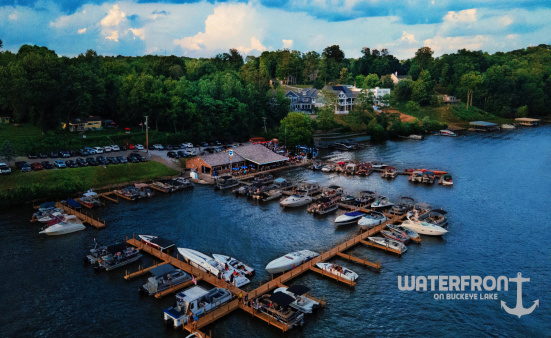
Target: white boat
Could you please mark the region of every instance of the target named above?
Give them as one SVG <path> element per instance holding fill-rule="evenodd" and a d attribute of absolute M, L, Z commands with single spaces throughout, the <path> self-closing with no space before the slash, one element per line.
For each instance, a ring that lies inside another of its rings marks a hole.
<path fill-rule="evenodd" d="M 337 276 L 348 280 L 353 281 L 357 280 L 358 276 L 356 273 L 349 269 L 335 264 L 329 263 L 317 263 L 316 265 L 321 269 Z"/>
<path fill-rule="evenodd" d="M 64 217 L 62 221 L 56 224 L 49 226 L 40 232 L 40 234 L 53 235 L 61 235 L 83 230 L 86 228 L 79 219 L 74 215 L 68 215 Z"/>
<path fill-rule="evenodd" d="M 236 287 L 241 287 L 249 283 L 251 281 L 247 278 L 243 276 L 246 275 L 230 266 L 229 265 L 227 271 L 224 265 L 220 263 L 213 258 L 195 250 L 183 248 L 178 248 L 178 251 L 190 265 L 194 266 L 203 270 L 211 273 L 216 277 L 221 271 L 223 276 L 226 281 L 230 282 L 232 277 L 233 271 L 237 271 L 237 275 L 234 279 Z"/>
<path fill-rule="evenodd" d="M 419 140 L 423 140 L 425 138 L 421 135 L 417 135 L 414 134 L 410 135 L 409 134 L 409 139 Z"/>
<path fill-rule="evenodd" d="M 166 252 L 174 247 L 175 245 L 174 243 L 166 239 L 157 236 L 147 235 L 138 235 L 142 242 L 149 246 L 150 246 L 159 250 L 162 251 Z"/>
<path fill-rule="evenodd" d="M 458 136 L 455 133 L 449 130 L 440 130 L 440 135 L 443 136 L 449 136 L 453 137 Z"/>
<path fill-rule="evenodd" d="M 303 190 L 296 190 L 295 193 L 288 197 L 280 201 L 280 205 L 284 207 L 297 207 L 301 206 L 306 205 L 312 202 L 312 198 L 311 197 L 307 195 L 307 191 Z"/>
<path fill-rule="evenodd" d="M 265 191 L 253 196 L 253 198 L 259 199 L 260 200 L 264 202 L 270 201 L 281 197 L 283 195 L 282 194 L 281 190 L 273 189 L 271 190 Z"/>
<path fill-rule="evenodd" d="M 407 251 L 407 246 L 403 244 L 404 243 L 389 238 L 379 237 L 368 237 L 369 240 L 374 243 L 388 248 L 400 251 L 400 253 L 403 253 Z"/>
<path fill-rule="evenodd" d="M 354 212 L 349 212 L 339 216 L 335 219 L 335 224 L 337 225 L 341 225 L 358 223 L 359 219 L 360 219 L 366 214 L 362 212 L 352 211 Z"/>
<path fill-rule="evenodd" d="M 372 165 L 372 168 L 377 169 L 383 169 L 389 166 L 383 163 L 380 163 L 374 162 L 370 165 Z"/>
<path fill-rule="evenodd" d="M 511 124 L 502 124 L 501 127 L 503 129 L 514 129 L 516 128 L 515 125 Z"/>
<path fill-rule="evenodd" d="M 284 255 L 270 262 L 266 267 L 267 271 L 272 274 L 288 271 L 316 257 L 320 254 L 309 250 L 303 250 Z"/>
<path fill-rule="evenodd" d="M 392 229 L 390 230 L 394 232 L 398 232 L 401 234 L 410 237 L 408 238 L 413 238 L 417 239 L 421 237 L 419 235 L 418 233 L 414 231 L 403 227 L 399 225 L 393 225 L 389 224 L 388 223 L 387 228 Z"/>
<path fill-rule="evenodd" d="M 286 287 L 280 287 L 274 290 L 274 293 L 282 292 L 294 298 L 296 300 L 290 304 L 291 307 L 304 313 L 311 313 L 320 306 L 319 302 L 313 300 L 303 295 L 307 293 L 310 289 L 305 286 L 301 285 L 294 285 L 288 288 Z"/>
<path fill-rule="evenodd" d="M 387 220 L 386 216 L 382 213 L 374 211 L 370 211 L 357 222 L 361 226 L 366 226 L 369 228 L 373 228 L 373 227 L 381 224 L 387 221 Z"/>
<path fill-rule="evenodd" d="M 392 207 L 394 204 L 389 201 L 387 197 L 383 196 L 379 196 L 371 205 L 371 208 L 376 209 L 382 209 L 390 207 Z"/>
<path fill-rule="evenodd" d="M 446 186 L 453 186 L 453 180 L 451 175 L 449 174 L 444 174 L 446 175 L 441 175 L 439 180 L 438 183 L 439 184 Z"/>
<path fill-rule="evenodd" d="M 226 264 L 230 266 L 239 272 L 241 272 L 245 274 L 245 276 L 250 276 L 254 275 L 255 271 L 253 268 L 236 259 L 229 256 L 218 254 L 213 254 L 214 259 L 223 265 L 227 265 Z"/>
<path fill-rule="evenodd" d="M 333 169 L 329 166 L 323 166 L 321 169 L 322 172 L 331 172 L 332 170 Z"/>
<path fill-rule="evenodd" d="M 59 212 L 55 212 L 51 213 L 47 213 L 37 220 L 42 223 L 47 223 L 48 221 L 52 221 L 58 219 L 59 219 L 60 222 L 67 214 Z"/>
<path fill-rule="evenodd" d="M 423 221 L 415 221 L 410 219 L 406 219 L 401 225 L 403 227 L 414 231 L 420 234 L 425 235 L 437 236 L 441 236 L 449 232 L 440 226 Z"/>
<path fill-rule="evenodd" d="M 404 233 L 400 231 L 384 230 L 380 232 L 384 237 L 402 242 L 404 243 L 408 243 L 410 239 L 409 236 L 405 235 Z"/>

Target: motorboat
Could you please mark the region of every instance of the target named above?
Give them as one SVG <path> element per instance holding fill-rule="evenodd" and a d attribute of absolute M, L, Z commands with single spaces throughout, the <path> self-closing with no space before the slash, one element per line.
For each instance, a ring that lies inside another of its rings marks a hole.
<path fill-rule="evenodd" d="M 99 195 L 91 190 L 87 191 L 89 192 L 84 193 L 82 197 L 79 199 L 77 199 L 77 202 L 89 208 L 91 208 L 95 206 L 101 206 L 102 204 L 100 200 L 99 199 Z"/>
<path fill-rule="evenodd" d="M 173 248 L 174 248 L 175 244 L 173 242 L 163 238 L 157 236 L 147 235 L 138 235 L 138 236 L 143 243 L 156 249 L 165 252 L 167 252 Z"/>
<path fill-rule="evenodd" d="M 374 171 L 373 167 L 371 163 L 361 163 L 359 166 L 358 170 L 358 174 L 364 176 L 369 176 Z"/>
<path fill-rule="evenodd" d="M 355 204 L 360 206 L 367 205 L 368 205 L 374 202 L 376 198 L 376 192 L 372 191 L 360 191 L 360 197 L 355 199 Z"/>
<path fill-rule="evenodd" d="M 194 286 L 176 294 L 176 300 L 173 306 L 165 309 L 164 312 L 164 318 L 165 324 L 172 326 L 175 328 L 187 325 L 190 313 L 200 318 L 211 312 L 232 300 L 232 295 L 229 290 L 222 288 L 215 288 L 207 290 L 199 286 Z"/>
<path fill-rule="evenodd" d="M 295 192 L 290 196 L 281 200 L 280 205 L 284 207 L 297 207 L 306 205 L 312 202 L 312 197 L 308 196 L 306 190 L 295 190 Z"/>
<path fill-rule="evenodd" d="M 232 176 L 222 176 L 217 179 L 217 180 L 215 184 L 215 189 L 222 190 L 231 188 L 239 185 L 240 183 L 239 181 L 235 179 L 234 180 Z"/>
<path fill-rule="evenodd" d="M 441 209 L 432 209 L 434 210 L 430 210 L 428 217 L 426 219 L 427 222 L 435 224 L 442 227 L 447 225 L 448 224 L 448 220 L 446 216 L 447 212 Z"/>
<path fill-rule="evenodd" d="M 375 211 L 370 211 L 357 222 L 361 226 L 366 226 L 370 229 L 387 221 L 387 220 L 386 216 L 382 213 Z"/>
<path fill-rule="evenodd" d="M 335 224 L 338 225 L 354 224 L 358 222 L 362 217 L 366 215 L 365 213 L 361 212 L 354 211 L 352 212 L 345 213 L 339 216 L 335 219 Z"/>
<path fill-rule="evenodd" d="M 310 288 L 303 285 L 297 285 L 295 284 L 288 288 L 286 287 L 280 287 L 274 290 L 274 293 L 282 292 L 294 298 L 296 300 L 288 305 L 290 305 L 293 308 L 304 313 L 311 313 L 320 306 L 319 302 L 305 296 L 303 295 L 310 291 Z"/>
<path fill-rule="evenodd" d="M 62 235 L 75 232 L 80 231 L 85 229 L 85 227 L 79 219 L 74 215 L 66 215 L 61 221 L 57 223 L 51 224 L 49 223 L 57 222 L 57 220 L 49 221 L 47 226 L 41 231 L 38 233 L 49 235 Z"/>
<path fill-rule="evenodd" d="M 324 189 L 324 190 L 321 195 L 323 197 L 335 198 L 340 196 L 344 193 L 343 189 L 340 186 L 332 185 Z"/>
<path fill-rule="evenodd" d="M 412 210 L 407 213 L 407 218 L 417 221 L 423 220 L 428 217 L 431 210 L 432 210 L 431 206 L 425 203 L 418 203 L 414 205 Z"/>
<path fill-rule="evenodd" d="M 448 136 L 453 137 L 458 136 L 455 133 L 449 130 L 440 130 L 439 134 L 442 136 Z"/>
<path fill-rule="evenodd" d="M 448 231 L 441 227 L 437 225 L 424 221 L 418 221 L 407 219 L 400 225 L 403 227 L 414 231 L 420 234 L 425 235 L 437 236 L 441 236 L 447 233 Z"/>
<path fill-rule="evenodd" d="M 345 143 L 339 142 L 337 142 L 333 144 L 333 147 L 338 150 L 345 150 L 343 151 L 355 150 L 356 148 L 352 145 Z"/>
<path fill-rule="evenodd" d="M 407 250 L 407 246 L 405 245 L 401 242 L 393 239 L 382 237 L 368 237 L 369 241 L 370 241 L 381 246 L 399 251 L 401 253 L 405 253 Z"/>
<path fill-rule="evenodd" d="M 402 243 L 406 243 L 409 242 L 409 237 L 407 236 L 405 236 L 401 233 L 388 230 L 382 230 L 381 233 L 384 237 L 402 242 Z"/>
<path fill-rule="evenodd" d="M 309 195 L 313 195 L 317 193 L 321 192 L 321 188 L 318 183 L 317 181 L 311 180 L 307 180 L 309 181 L 299 183 L 298 185 L 298 189 L 301 190 L 306 191 L 308 196 Z"/>
<path fill-rule="evenodd" d="M 291 185 L 286 179 L 282 178 L 278 178 L 273 181 L 273 187 L 277 188 L 278 189 L 284 189 L 290 186 Z"/>
<path fill-rule="evenodd" d="M 290 306 L 295 300 L 295 298 L 283 292 L 275 292 L 271 295 L 265 294 L 257 298 L 254 305 L 257 310 L 267 316 L 272 320 L 280 322 L 288 329 L 304 325 L 304 313 Z"/>
<path fill-rule="evenodd" d="M 245 277 L 246 273 L 236 269 L 231 266 L 219 263 L 218 261 L 211 257 L 195 250 L 183 248 L 178 248 L 178 251 L 189 264 L 217 276 L 221 273 L 224 279 L 228 282 L 235 282 L 235 286 L 239 288 L 251 282 L 249 279 Z M 237 275 L 233 276 L 233 271 L 236 271 Z"/>
<path fill-rule="evenodd" d="M 322 197 L 308 207 L 307 211 L 314 214 L 322 215 L 330 213 L 335 211 L 339 208 L 338 207 L 337 199 L 328 197 Z"/>
<path fill-rule="evenodd" d="M 446 186 L 453 186 L 453 180 L 451 175 L 449 174 L 444 174 L 446 175 L 441 175 L 439 180 L 438 183 L 439 184 Z"/>
<path fill-rule="evenodd" d="M 253 268 L 234 258 L 229 256 L 218 254 L 212 254 L 213 258 L 221 264 L 226 266 L 226 264 L 230 266 L 237 271 L 241 272 L 242 273 L 246 276 L 253 276 L 255 272 Z"/>
<path fill-rule="evenodd" d="M 57 220 L 57 223 L 62 221 L 63 219 L 67 214 L 63 212 L 54 212 L 50 213 L 46 212 L 39 216 L 40 218 L 36 219 L 40 222 L 43 223 L 48 223 L 46 222 Z"/>
<path fill-rule="evenodd" d="M 184 177 L 178 177 L 173 180 L 180 182 L 184 185 L 184 188 L 193 188 L 195 184 L 188 179 Z"/>
<path fill-rule="evenodd" d="M 348 163 L 345 168 L 345 172 L 344 173 L 348 175 L 348 174 L 353 175 L 356 173 L 357 169 L 357 165 L 353 163 Z"/>
<path fill-rule="evenodd" d="M 281 197 L 283 195 L 282 194 L 281 190 L 276 189 L 272 189 L 270 190 L 269 190 L 261 192 L 257 195 L 253 196 L 253 198 L 255 197 L 260 200 L 264 202 L 270 201 Z"/>
<path fill-rule="evenodd" d="M 408 176 L 408 181 L 413 182 L 422 182 L 423 180 L 423 172 L 419 171 L 413 171 L 409 177 Z"/>
<path fill-rule="evenodd" d="M 135 262 L 140 259 L 142 255 L 139 250 L 133 247 L 127 247 L 125 243 L 115 244 L 116 245 L 107 246 L 103 252 L 100 259 L 97 260 L 94 265 L 94 269 L 99 270 L 103 270 L 110 271 L 128 264 Z"/>
<path fill-rule="evenodd" d="M 318 253 L 308 250 L 303 250 L 284 255 L 272 261 L 266 266 L 266 270 L 271 274 L 274 274 L 290 270 L 320 255 Z"/>
<path fill-rule="evenodd" d="M 379 196 L 371 205 L 371 208 L 376 209 L 382 209 L 392 207 L 394 204 L 389 201 L 387 197 L 383 196 Z"/>
<path fill-rule="evenodd" d="M 412 134 L 408 136 L 400 136 L 401 138 L 417 140 L 423 140 L 424 138 L 424 136 L 420 135 Z"/>
<path fill-rule="evenodd" d="M 392 167 L 386 167 L 381 175 L 382 178 L 393 178 L 397 177 L 398 173 L 396 168 Z"/>
<path fill-rule="evenodd" d="M 502 124 L 501 127 L 503 129 L 514 129 L 517 127 L 513 124 Z"/>
<path fill-rule="evenodd" d="M 164 264 L 154 268 L 149 271 L 152 276 L 148 278 L 148 282 L 139 289 L 140 293 L 147 294 L 151 296 L 175 286 L 192 280 L 192 276 L 183 271 L 179 269 L 175 269 L 172 265 L 168 264 Z"/>
<path fill-rule="evenodd" d="M 373 168 L 376 169 L 386 169 L 384 168 L 388 167 L 388 165 L 383 163 L 375 162 L 373 162 L 372 165 Z"/>
<path fill-rule="evenodd" d="M 41 212 L 51 211 L 51 210 L 55 209 L 56 202 L 47 202 L 39 205 L 38 211 Z"/>
<path fill-rule="evenodd" d="M 394 232 L 398 232 L 402 234 L 403 235 L 407 236 L 411 239 L 412 238 L 419 239 L 420 237 L 418 233 L 414 231 L 403 227 L 399 225 L 397 225 L 387 224 L 387 228 L 388 228 Z"/>
<path fill-rule="evenodd" d="M 341 278 L 353 281 L 357 280 L 358 276 L 356 273 L 349 269 L 345 267 L 330 263 L 317 263 L 316 266 L 317 266 L 322 270 L 326 271 Z"/>
<path fill-rule="evenodd" d="M 235 194 L 238 195 L 247 195 L 249 191 L 249 186 L 243 185 L 245 186 L 241 186 L 231 191 Z"/>
<path fill-rule="evenodd" d="M 431 171 L 432 172 L 436 175 L 438 176 L 446 174 L 448 174 L 448 172 L 446 171 L 438 170 L 420 169 L 405 169 L 404 172 L 408 173 L 412 173 L 416 171 L 418 171 L 422 173 L 427 171 Z"/>
<path fill-rule="evenodd" d="M 321 169 L 322 172 L 327 172 L 325 173 L 332 172 L 334 170 L 332 166 L 324 165 Z"/>
<path fill-rule="evenodd" d="M 355 201 L 356 199 L 356 197 L 352 195 L 343 195 L 340 200 L 342 203 L 349 204 Z"/>
<path fill-rule="evenodd" d="M 435 176 L 434 172 L 428 171 L 427 171 L 422 174 L 422 183 L 429 184 L 434 184 L 435 180 Z"/>
<path fill-rule="evenodd" d="M 403 215 L 405 214 L 413 208 L 414 204 L 414 199 L 409 197 L 403 196 L 401 199 L 399 204 L 395 205 L 390 209 L 389 213 L 393 214 L 394 215 Z"/>

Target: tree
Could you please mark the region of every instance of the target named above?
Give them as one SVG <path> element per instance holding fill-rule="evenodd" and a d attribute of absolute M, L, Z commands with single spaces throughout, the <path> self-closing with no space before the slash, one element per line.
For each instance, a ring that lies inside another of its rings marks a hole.
<path fill-rule="evenodd" d="M 528 115 L 528 108 L 525 104 L 525 106 L 519 107 L 516 112 L 515 117 L 519 118 L 522 117 L 527 117 Z"/>
<path fill-rule="evenodd" d="M 311 118 L 305 114 L 295 112 L 291 112 L 281 121 L 281 125 L 279 131 L 279 138 L 285 142 L 287 148 L 293 148 L 299 145 L 311 145 L 313 140 L 312 138 L 313 132 L 311 122 Z"/>
<path fill-rule="evenodd" d="M 370 136 L 371 134 L 371 139 L 374 141 L 382 140 L 384 138 L 384 134 L 385 130 L 384 129 L 378 122 L 376 118 L 373 118 L 369 123 L 367 127 L 367 131 Z"/>
<path fill-rule="evenodd" d="M 430 66 L 433 61 L 433 52 L 430 47 L 422 47 L 417 50 L 413 59 L 413 63 L 419 66 L 421 70 L 426 69 Z"/>
<path fill-rule="evenodd" d="M 379 101 L 383 107 L 383 110 L 386 112 L 387 109 L 390 104 L 390 96 L 389 94 L 385 94 L 382 98 L 379 99 Z"/>
<path fill-rule="evenodd" d="M 467 89 L 467 109 L 469 109 L 469 102 L 471 106 L 474 92 L 476 89 L 478 87 L 483 83 L 484 79 L 480 74 L 479 72 L 470 72 L 466 74 L 464 74 L 461 78 L 461 85 Z"/>
<path fill-rule="evenodd" d="M 326 59 L 331 59 L 335 61 L 336 63 L 340 63 L 343 61 L 344 57 L 344 52 L 340 49 L 339 45 L 333 45 L 325 48 L 322 54 L 322 56 Z"/>
<path fill-rule="evenodd" d="M 0 150 L 0 156 L 4 158 L 8 163 L 14 158 L 16 153 L 14 148 L 8 140 L 5 140 L 1 149 Z"/>
<path fill-rule="evenodd" d="M 378 75 L 376 74 L 369 74 L 365 79 L 363 88 L 370 89 L 377 87 L 380 87 L 380 80 Z"/>
<path fill-rule="evenodd" d="M 375 117 L 374 114 L 373 106 L 374 102 L 373 93 L 367 90 L 363 90 L 356 96 L 355 103 L 352 109 L 348 115 L 347 120 L 353 125 L 355 130 L 360 130 L 363 123 L 366 125 Z"/>
<path fill-rule="evenodd" d="M 334 120 L 335 116 L 335 112 L 338 108 L 338 99 L 337 94 L 329 90 L 324 90 L 326 91 L 322 91 L 322 99 L 324 103 L 322 108 L 320 110 L 316 119 L 319 128 L 326 133 L 333 128 L 335 124 Z"/>
<path fill-rule="evenodd" d="M 340 76 L 339 81 L 340 84 L 348 84 L 349 76 L 348 69 L 346 68 L 342 68 L 340 72 Z"/>
<path fill-rule="evenodd" d="M 4 48 L 3 47 L 3 43 L 1 39 L 0 40 L 0 49 Z"/>

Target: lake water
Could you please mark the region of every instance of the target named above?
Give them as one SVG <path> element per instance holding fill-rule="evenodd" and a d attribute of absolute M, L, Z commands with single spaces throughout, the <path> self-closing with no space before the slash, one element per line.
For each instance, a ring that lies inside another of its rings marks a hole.
<path fill-rule="evenodd" d="M 548 237 L 551 232 L 551 125 L 493 133 L 469 133 L 457 138 L 431 137 L 423 141 L 406 140 L 375 145 L 351 154 L 358 159 L 383 161 L 400 169 L 417 167 L 450 170 L 454 179 L 454 187 L 412 185 L 402 175 L 391 181 L 383 180 L 377 172 L 367 178 L 354 177 L 295 169 L 277 174 L 293 180 L 316 179 L 322 185 L 337 184 L 349 191 L 374 190 L 396 202 L 402 195 L 449 211 L 449 233 L 442 238 L 423 237 L 421 245 L 410 244 L 402 257 L 359 245 L 350 250 L 351 254 L 383 265 L 380 273 L 341 259 L 332 260 L 353 269 L 360 276 L 355 289 L 310 272 L 292 281 L 311 287 L 313 296 L 326 297 L 328 307 L 306 317 L 306 325 L 285 333 L 238 310 L 202 330 L 212 330 L 213 337 L 361 337 L 370 335 L 447 336 L 551 336 L 550 282 L 551 278 L 551 246 Z M 313 217 L 303 208 L 282 210 L 277 201 L 261 204 L 224 192 L 214 192 L 211 186 L 196 186 L 195 190 L 157 196 L 147 201 L 112 203 L 93 212 L 108 222 L 105 229 L 88 228 L 84 231 L 60 237 L 38 236 L 39 224 L 29 222 L 33 211 L 28 205 L 0 211 L 0 237 L 4 242 L 0 255 L 0 337 L 184 337 L 182 330 L 167 329 L 162 319 L 163 309 L 173 304 L 174 296 L 168 296 L 161 300 L 138 296 L 138 287 L 146 281 L 146 276 L 130 281 L 122 279 L 126 269 L 136 271 L 138 263 L 111 272 L 94 274 L 93 269 L 81 262 L 95 239 L 104 244 L 111 244 L 134 234 L 153 234 L 172 239 L 180 247 L 192 248 L 207 254 L 220 253 L 233 256 L 254 267 L 258 273 L 251 281 L 251 289 L 270 277 L 264 268 L 269 261 L 286 253 L 303 249 L 320 251 L 358 232 L 355 226 L 336 229 L 333 223 L 335 216 Z M 498 292 L 498 300 L 434 300 L 434 292 L 398 291 L 397 276 L 464 275 L 516 277 L 519 271 L 531 281 L 523 284 L 523 305 L 528 308 L 539 298 L 540 305 L 534 312 L 519 319 L 500 308 L 502 299 L 512 309 L 516 303 L 516 283 L 509 283 L 509 292 Z M 145 254 L 140 264 L 147 266 L 153 265 L 153 258 Z"/>

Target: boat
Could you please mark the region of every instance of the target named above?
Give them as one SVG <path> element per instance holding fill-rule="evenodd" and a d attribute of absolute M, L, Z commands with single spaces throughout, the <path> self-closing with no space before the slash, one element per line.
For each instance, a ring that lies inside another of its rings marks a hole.
<path fill-rule="evenodd" d="M 419 171 L 413 171 L 409 177 L 408 176 L 408 181 L 413 182 L 422 182 L 423 178 L 423 172 Z"/>
<path fill-rule="evenodd" d="M 399 251 L 401 253 L 405 253 L 407 250 L 407 246 L 405 245 L 401 242 L 393 239 L 382 237 L 368 237 L 369 241 L 370 241 L 381 246 Z"/>
<path fill-rule="evenodd" d="M 278 321 L 284 324 L 287 329 L 304 325 L 304 314 L 290 306 L 295 300 L 295 298 L 283 292 L 275 292 L 271 295 L 265 294 L 257 298 L 254 305 L 257 311 L 261 312 L 270 318 L 269 319 Z"/>
<path fill-rule="evenodd" d="M 147 294 L 151 296 L 183 283 L 187 282 L 192 280 L 192 276 L 183 271 L 179 269 L 175 269 L 172 265 L 168 264 L 164 264 L 154 268 L 149 271 L 152 276 L 148 278 L 147 283 L 143 285 L 139 288 L 140 293 Z"/>
<path fill-rule="evenodd" d="M 321 169 L 322 172 L 330 172 L 334 171 L 334 168 L 332 166 L 324 165 Z"/>
<path fill-rule="evenodd" d="M 175 245 L 175 244 L 168 240 L 160 237 L 149 235 L 138 235 L 141 241 L 147 245 L 164 252 L 167 252 L 172 249 Z"/>
<path fill-rule="evenodd" d="M 341 278 L 346 279 L 350 281 L 354 281 L 357 280 L 358 276 L 356 273 L 349 269 L 345 267 L 330 263 L 317 263 L 316 266 L 317 266 L 322 270 L 326 271 Z"/>
<path fill-rule="evenodd" d="M 376 192 L 372 191 L 360 191 L 360 197 L 355 199 L 355 200 L 354 204 L 359 206 L 368 205 L 374 202 L 376 198 Z"/>
<path fill-rule="evenodd" d="M 394 204 L 389 201 L 387 197 L 383 196 L 379 196 L 371 205 L 371 208 L 376 209 L 382 209 L 392 207 Z"/>
<path fill-rule="evenodd" d="M 424 138 L 424 136 L 420 135 L 412 134 L 408 136 L 400 136 L 401 138 L 417 140 L 423 140 Z"/>
<path fill-rule="evenodd" d="M 413 220 L 418 221 L 423 220 L 428 217 L 430 212 L 432 208 L 428 204 L 424 203 L 418 203 L 414 205 L 412 210 L 407 213 L 407 217 L 412 219 Z"/>
<path fill-rule="evenodd" d="M 267 272 L 271 274 L 275 274 L 293 269 L 306 262 L 320 255 L 318 253 L 308 250 L 303 250 L 287 254 L 276 259 L 271 261 L 266 267 Z"/>
<path fill-rule="evenodd" d="M 99 199 L 99 195 L 91 190 L 87 191 L 89 192 L 84 193 L 82 197 L 76 201 L 84 205 L 89 208 L 91 208 L 95 206 L 101 206 L 102 204 L 100 200 Z"/>
<path fill-rule="evenodd" d="M 434 172 L 428 171 L 427 171 L 422 174 L 422 183 L 429 184 L 434 184 L 435 179 L 435 175 Z"/>
<path fill-rule="evenodd" d="M 218 178 L 215 184 L 215 189 L 222 190 L 231 188 L 239 185 L 240 184 L 238 180 L 234 180 L 232 176 L 223 176 Z"/>
<path fill-rule="evenodd" d="M 333 199 L 329 197 L 322 197 L 308 207 L 307 211 L 311 213 L 321 215 L 330 213 L 336 211 L 338 208 L 338 204 L 336 199 Z"/>
<path fill-rule="evenodd" d="M 396 232 L 388 230 L 382 230 L 381 233 L 384 237 L 402 242 L 402 243 L 406 243 L 409 242 L 409 237 L 404 235 L 399 232 Z"/>
<path fill-rule="evenodd" d="M 38 211 L 40 212 L 44 212 L 49 211 L 55 208 L 56 203 L 54 202 L 47 202 L 39 205 Z"/>
<path fill-rule="evenodd" d="M 441 209 L 432 209 L 434 210 L 430 210 L 428 217 L 426 219 L 427 222 L 432 223 L 439 226 L 445 226 L 448 224 L 448 220 L 446 216 L 447 212 Z"/>
<path fill-rule="evenodd" d="M 286 287 L 280 287 L 274 290 L 274 294 L 280 292 L 284 293 L 294 298 L 294 302 L 290 303 L 289 306 L 301 312 L 306 313 L 311 313 L 320 306 L 319 302 L 313 300 L 303 295 L 310 291 L 310 288 L 303 285 L 297 285 L 295 284 L 288 288 Z"/>
<path fill-rule="evenodd" d="M 245 185 L 243 186 L 241 186 L 231 191 L 235 194 L 238 195 L 247 195 L 249 191 L 249 187 Z"/>
<path fill-rule="evenodd" d="M 513 124 L 502 124 L 501 127 L 503 129 L 514 129 L 517 127 Z"/>
<path fill-rule="evenodd" d="M 373 168 L 376 169 L 384 169 L 389 166 L 388 165 L 383 163 L 373 162 L 372 165 Z"/>
<path fill-rule="evenodd" d="M 264 202 L 270 201 L 274 199 L 280 198 L 282 195 L 282 194 L 281 190 L 276 189 L 272 189 L 270 190 L 264 191 L 252 197 L 255 198 L 255 197 L 258 199 Z"/>
<path fill-rule="evenodd" d="M 338 150 L 342 150 L 346 151 L 358 149 L 351 145 L 346 143 L 340 142 L 335 142 L 333 145 L 334 148 Z"/>
<path fill-rule="evenodd" d="M 371 175 L 374 170 L 372 164 L 370 163 L 362 163 L 359 165 L 358 174 L 363 176 L 367 176 Z"/>
<path fill-rule="evenodd" d="M 284 189 L 290 186 L 291 185 L 286 179 L 282 178 L 278 178 L 273 181 L 273 187 L 280 189 Z"/>
<path fill-rule="evenodd" d="M 397 177 L 398 174 L 396 168 L 392 167 L 386 167 L 381 175 L 382 178 L 393 178 Z"/>
<path fill-rule="evenodd" d="M 178 248 L 178 251 L 189 264 L 217 276 L 221 273 L 223 278 L 228 282 L 235 282 L 235 286 L 239 288 L 251 282 L 249 279 L 245 277 L 248 274 L 228 265 L 219 263 L 217 260 L 207 255 L 192 249 Z M 232 275 L 235 270 L 236 275 Z"/>
<path fill-rule="evenodd" d="M 418 171 L 422 173 L 427 171 L 431 171 L 432 172 L 436 175 L 438 176 L 446 174 L 450 173 L 449 172 L 440 170 L 419 169 L 405 169 L 404 172 L 408 173 L 412 173 L 416 171 Z"/>
<path fill-rule="evenodd" d="M 313 195 L 317 193 L 321 192 L 321 188 L 317 182 L 318 181 L 311 180 L 307 180 L 309 181 L 303 182 L 298 184 L 298 188 L 296 189 L 302 190 L 307 192 L 307 195 Z"/>
<path fill-rule="evenodd" d="M 366 215 L 365 213 L 361 212 L 354 211 L 352 212 L 345 213 L 342 215 L 338 216 L 335 220 L 335 224 L 338 225 L 354 224 L 358 222 L 362 217 Z"/>
<path fill-rule="evenodd" d="M 249 277 L 254 275 L 255 271 L 253 268 L 236 259 L 229 256 L 218 254 L 212 254 L 213 258 L 223 265 L 227 265 L 226 264 L 230 266 L 237 271 L 238 271 Z"/>
<path fill-rule="evenodd" d="M 403 227 L 399 225 L 397 225 L 387 224 L 387 228 L 391 229 L 393 231 L 398 231 L 402 234 L 407 236 L 411 238 L 419 239 L 420 237 L 418 233 L 414 231 Z"/>
<path fill-rule="evenodd" d="M 284 207 L 297 207 L 301 206 L 306 205 L 312 202 L 312 197 L 308 196 L 308 192 L 305 190 L 295 190 L 295 192 L 290 196 L 285 198 L 280 201 L 280 205 Z"/>
<path fill-rule="evenodd" d="M 189 180 L 189 179 L 182 177 L 178 177 L 173 180 L 180 182 L 184 185 L 184 188 L 194 188 L 194 183 Z"/>
<path fill-rule="evenodd" d="M 413 208 L 414 204 L 414 199 L 409 197 L 403 196 L 401 199 L 399 204 L 395 205 L 390 209 L 389 213 L 393 214 L 394 215 L 403 215 L 405 214 Z"/>
<path fill-rule="evenodd" d="M 219 308 L 223 305 L 231 301 L 233 297 L 229 290 L 222 288 L 215 288 L 207 290 L 199 286 L 194 286 L 192 287 L 180 292 L 176 296 L 175 304 L 171 307 L 164 309 L 164 318 L 165 324 L 172 326 L 175 328 L 187 325 L 190 313 L 200 318 L 213 311 Z"/>
<path fill-rule="evenodd" d="M 63 219 L 67 214 L 63 212 L 56 212 L 48 213 L 46 212 L 39 216 L 41 218 L 37 218 L 38 221 L 42 223 L 48 223 L 46 222 L 57 220 L 57 223 L 61 222 Z"/>
<path fill-rule="evenodd" d="M 253 182 L 256 183 L 262 184 L 266 184 L 270 183 L 274 181 L 274 179 L 273 175 L 267 174 L 260 174 L 259 176 L 255 176 Z"/>
<path fill-rule="evenodd" d="M 62 235 L 75 232 L 80 231 L 85 229 L 85 227 L 79 219 L 74 215 L 66 215 L 59 223 L 58 220 L 49 221 L 47 226 L 41 231 L 38 233 L 49 235 Z"/>
<path fill-rule="evenodd" d="M 100 259 L 97 259 L 94 265 L 94 269 L 99 270 L 103 270 L 110 271 L 123 266 L 134 262 L 140 259 L 142 255 L 139 250 L 133 247 L 127 247 L 125 243 L 115 244 L 116 245 L 107 246 L 103 252 L 100 252 Z"/>
<path fill-rule="evenodd" d="M 349 204 L 355 201 L 356 199 L 356 197 L 352 195 L 343 195 L 340 200 L 342 203 Z"/>
<path fill-rule="evenodd" d="M 340 186 L 332 185 L 324 189 L 321 195 L 322 197 L 326 197 L 335 198 L 340 196 L 344 193 L 343 189 Z"/>
<path fill-rule="evenodd" d="M 372 228 L 383 223 L 387 221 L 387 220 L 386 216 L 382 213 L 375 211 L 370 211 L 357 222 L 361 226 L 367 226 L 368 228 Z"/>
<path fill-rule="evenodd" d="M 450 174 L 446 174 L 441 176 L 438 182 L 438 184 L 446 186 L 453 186 L 453 180 L 451 175 Z"/>
<path fill-rule="evenodd" d="M 440 130 L 439 135 L 444 136 L 448 136 L 453 137 L 458 136 L 455 133 L 449 130 Z"/>
<path fill-rule="evenodd" d="M 357 165 L 353 163 L 350 163 L 346 165 L 344 173 L 348 175 L 348 174 L 353 175 L 355 174 L 357 169 Z"/>
<path fill-rule="evenodd" d="M 414 231 L 420 234 L 425 235 L 437 236 L 441 236 L 447 233 L 448 231 L 441 227 L 437 225 L 423 221 L 418 221 L 412 220 L 408 218 L 408 219 L 404 221 L 401 225 L 403 227 Z"/>

